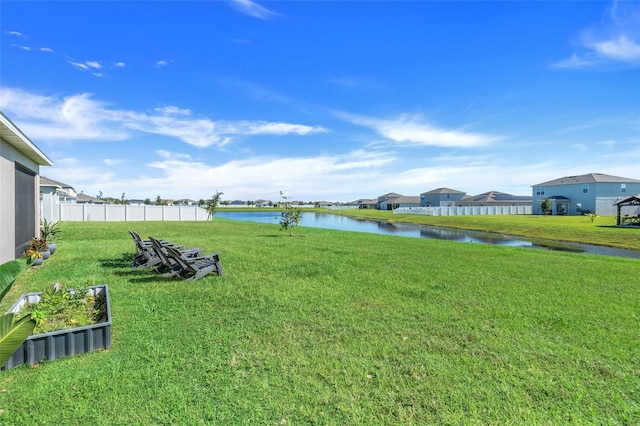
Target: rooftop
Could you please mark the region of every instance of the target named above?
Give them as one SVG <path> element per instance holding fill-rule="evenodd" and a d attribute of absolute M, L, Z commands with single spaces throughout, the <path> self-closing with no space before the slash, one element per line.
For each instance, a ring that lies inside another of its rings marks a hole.
<path fill-rule="evenodd" d="M 542 186 L 565 185 L 570 184 L 597 183 L 603 182 L 610 183 L 640 183 L 640 180 L 615 176 L 599 173 L 590 173 L 585 175 L 573 176 L 568 176 L 533 185 L 534 186 Z"/>

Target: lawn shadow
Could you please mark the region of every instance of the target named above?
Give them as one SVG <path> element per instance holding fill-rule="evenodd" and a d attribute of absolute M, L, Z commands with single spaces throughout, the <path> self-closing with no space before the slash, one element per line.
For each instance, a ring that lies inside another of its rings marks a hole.
<path fill-rule="evenodd" d="M 258 235 L 258 237 L 275 238 L 288 237 L 292 237 L 287 233 L 283 233 L 285 234 L 264 234 Z M 303 234 L 294 234 L 293 237 L 307 237 Z"/>
<path fill-rule="evenodd" d="M 147 275 L 143 277 L 138 277 L 130 278 L 127 282 L 134 283 L 148 283 L 169 282 L 174 280 L 174 278 L 172 277 L 166 277 L 155 274 L 151 274 L 153 275 Z"/>
<path fill-rule="evenodd" d="M 123 253 L 119 258 L 101 259 L 99 261 L 102 267 L 109 268 L 129 268 L 133 266 L 134 256 L 133 254 Z"/>
<path fill-rule="evenodd" d="M 602 228 L 612 228 L 625 229 L 629 229 L 640 230 L 640 226 L 630 225 L 617 225 L 613 224 L 615 225 L 596 225 L 597 227 Z"/>

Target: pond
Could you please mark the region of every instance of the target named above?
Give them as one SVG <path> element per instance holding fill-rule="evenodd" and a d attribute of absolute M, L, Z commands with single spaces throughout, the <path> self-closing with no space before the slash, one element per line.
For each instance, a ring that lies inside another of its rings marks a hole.
<path fill-rule="evenodd" d="M 451 241 L 508 246 L 528 247 L 605 255 L 640 259 L 640 251 L 585 244 L 536 239 L 478 231 L 403 223 L 372 220 L 363 220 L 329 213 L 325 214 L 310 212 L 303 212 L 298 226 L 389 235 L 446 240 Z M 278 224 L 280 220 L 280 210 L 274 210 L 273 212 L 267 211 L 245 212 L 231 212 L 219 211 L 215 213 L 215 217 L 244 221 Z"/>

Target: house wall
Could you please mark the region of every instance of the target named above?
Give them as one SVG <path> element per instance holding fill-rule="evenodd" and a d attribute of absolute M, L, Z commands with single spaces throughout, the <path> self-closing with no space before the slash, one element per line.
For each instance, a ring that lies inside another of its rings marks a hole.
<path fill-rule="evenodd" d="M 544 195 L 537 195 L 537 187 L 533 187 L 532 195 L 533 197 L 533 214 L 542 214 L 541 205 L 545 198 L 555 196 L 563 196 L 569 199 L 569 209 L 567 214 L 572 215 L 582 215 L 585 210 L 594 213 L 605 216 L 616 215 L 616 207 L 612 205 L 619 199 L 631 195 L 635 195 L 640 193 L 640 183 L 625 183 L 626 188 L 624 193 L 621 189 L 621 183 L 617 182 L 590 182 L 587 194 L 583 192 L 583 184 L 554 185 L 545 187 Z"/>
<path fill-rule="evenodd" d="M 28 220 L 32 220 L 37 232 L 39 229 L 39 219 L 38 215 L 39 209 L 38 184 L 39 165 L 35 163 L 20 152 L 4 140 L 0 138 L 0 264 L 13 259 L 16 257 L 16 252 L 21 250 L 29 241 L 15 241 L 16 212 L 16 184 L 15 180 L 16 168 L 17 163 L 36 174 L 34 193 L 34 203 L 36 207 L 31 216 Z"/>
<path fill-rule="evenodd" d="M 465 194 L 461 193 L 438 193 L 434 194 L 421 194 L 420 199 L 420 206 L 425 207 L 444 207 L 453 206 L 464 197 Z"/>
<path fill-rule="evenodd" d="M 418 203 L 402 202 L 398 202 L 397 204 L 396 202 L 398 208 L 403 207 L 401 208 L 419 207 L 420 207 L 420 204 Z"/>
<path fill-rule="evenodd" d="M 537 195 L 538 187 L 534 187 L 532 192 L 533 202 L 533 214 L 542 214 L 541 204 L 546 198 L 556 196 L 563 196 L 569 199 L 569 207 L 567 213 L 569 215 L 581 215 L 584 210 L 595 212 L 595 192 L 594 183 L 589 183 L 589 193 L 583 193 L 582 184 L 557 185 L 544 187 L 544 194 Z M 554 210 L 551 214 L 557 214 Z M 581 211 L 577 210 L 580 206 Z"/>
<path fill-rule="evenodd" d="M 491 201 L 484 200 L 480 201 L 469 201 L 459 202 L 455 205 L 460 207 L 469 206 L 481 206 L 479 207 L 486 206 L 530 206 L 532 202 L 528 201 L 516 201 L 512 200 L 508 201 Z"/>

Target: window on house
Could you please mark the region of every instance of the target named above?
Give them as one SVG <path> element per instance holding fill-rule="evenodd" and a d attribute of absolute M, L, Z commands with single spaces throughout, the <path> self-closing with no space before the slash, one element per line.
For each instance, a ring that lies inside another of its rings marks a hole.
<path fill-rule="evenodd" d="M 540 196 L 541 195 L 545 195 L 545 187 L 536 187 L 536 195 Z"/>
<path fill-rule="evenodd" d="M 588 193 L 589 191 L 589 184 L 583 184 L 582 187 L 582 192 L 584 193 Z"/>
<path fill-rule="evenodd" d="M 15 170 L 14 174 L 15 184 L 15 216 L 14 220 L 15 256 L 19 258 L 26 249 L 30 241 L 36 234 L 36 216 L 37 212 L 36 207 L 36 174 L 31 170 L 15 162 Z"/>
<path fill-rule="evenodd" d="M 626 193 L 626 184 L 624 183 L 622 183 L 620 188 L 621 192 L 622 193 Z"/>

